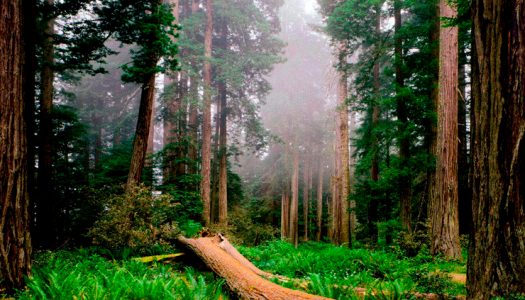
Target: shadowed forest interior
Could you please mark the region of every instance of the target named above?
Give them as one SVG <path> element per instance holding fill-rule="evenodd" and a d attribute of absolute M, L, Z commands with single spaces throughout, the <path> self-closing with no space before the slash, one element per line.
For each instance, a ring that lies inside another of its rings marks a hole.
<path fill-rule="evenodd" d="M 0 297 L 26 299 L 525 299 L 525 154 L 525 1 L 514 0 L 81 0 L 1 0 L 0 15 Z"/>

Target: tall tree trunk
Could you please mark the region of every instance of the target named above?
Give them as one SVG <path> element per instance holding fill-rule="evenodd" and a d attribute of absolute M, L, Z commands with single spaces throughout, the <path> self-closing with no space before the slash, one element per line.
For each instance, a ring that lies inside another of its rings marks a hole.
<path fill-rule="evenodd" d="M 321 159 L 320 158 L 318 173 L 317 195 L 316 208 L 316 217 L 317 215 L 316 222 L 317 229 L 316 236 L 316 241 L 320 241 L 322 236 L 322 226 L 323 204 L 323 177 L 324 167 Z"/>
<path fill-rule="evenodd" d="M 334 174 L 331 181 L 332 187 L 332 197 L 330 213 L 331 217 L 331 231 L 330 238 L 332 242 L 337 245 L 341 244 L 340 238 L 341 236 L 340 229 L 341 231 L 341 222 L 340 207 L 341 203 L 340 199 L 341 187 L 340 183 L 341 165 L 341 149 L 340 145 L 341 141 L 341 136 L 340 132 L 341 128 L 340 124 L 340 120 L 336 114 L 337 123 L 335 127 L 334 158 Z"/>
<path fill-rule="evenodd" d="M 25 277 L 30 275 L 31 267 L 31 242 L 29 228 L 30 223 L 29 208 L 28 179 L 28 156 L 26 112 L 25 108 L 33 102 L 32 93 L 26 89 L 35 89 L 27 84 L 33 82 L 34 74 L 30 74 L 26 68 L 33 67 L 31 63 L 24 60 L 29 58 L 26 54 L 25 43 L 32 40 L 23 35 L 30 32 L 29 28 L 24 28 L 26 14 L 32 11 L 33 1 L 14 0 L 0 2 L 0 66 L 0 137 L 1 141 L 0 146 L 0 278 L 0 290 L 10 293 L 17 289 L 23 288 Z M 23 77 L 29 75 L 27 79 Z"/>
<path fill-rule="evenodd" d="M 27 152 L 27 180 L 29 199 L 35 199 L 36 182 L 35 171 L 36 150 L 34 149 L 37 142 L 35 137 L 36 127 L 35 117 L 36 105 L 35 101 L 36 93 L 35 89 L 36 83 L 36 67 L 37 63 L 36 56 L 36 14 L 36 4 L 34 0 L 23 1 L 23 13 L 24 17 L 23 26 L 24 47 L 23 52 L 24 56 L 23 93 L 23 99 L 25 103 L 24 111 L 24 115 L 26 126 L 27 143 L 28 147 Z M 35 201 L 30 201 L 29 207 L 30 231 L 33 234 L 36 230 L 36 218 Z M 0 15 L 5 15 L 1 11 L 0 9 Z M 6 36 L 2 32 L 0 36 Z M 5 126 L 0 126 L 1 129 Z"/>
<path fill-rule="evenodd" d="M 334 240 L 334 233 L 333 235 L 334 227 L 333 204 L 335 200 L 336 194 L 335 176 L 331 176 L 329 181 L 330 195 L 327 199 L 327 216 L 328 214 L 327 234 L 328 238 L 332 241 Z"/>
<path fill-rule="evenodd" d="M 219 175 L 218 182 L 219 186 L 218 213 L 218 220 L 219 224 L 226 225 L 228 220 L 227 189 L 227 116 L 227 102 L 226 87 L 223 82 L 219 88 L 220 105 L 219 136 Z"/>
<path fill-rule="evenodd" d="M 356 211 L 356 201 L 352 197 L 349 201 L 349 207 L 350 213 L 349 211 L 350 234 L 350 242 L 352 246 L 355 241 L 356 237 L 357 220 Z M 355 180 L 355 171 L 353 155 L 354 155 L 354 146 L 351 146 L 349 153 L 349 175 L 350 179 L 349 184 L 349 194 L 351 194 L 351 190 L 354 184 Z M 349 127 L 349 136 L 353 136 L 355 133 L 355 119 L 356 117 L 354 112 L 351 112 L 349 118 L 350 118 Z"/>
<path fill-rule="evenodd" d="M 473 194 L 472 201 L 474 233 L 471 238 L 467 271 L 467 290 L 469 299 L 488 299 L 492 296 L 498 295 L 504 297 L 513 294 L 525 294 L 525 185 L 523 181 L 525 177 L 525 85 L 525 22 L 524 17 L 525 1 L 485 1 L 475 0 L 472 7 L 474 43 L 472 64 L 473 76 L 473 148 Z"/>
<path fill-rule="evenodd" d="M 430 204 L 430 223 L 431 253 L 435 255 L 439 253 L 452 258 L 461 258 L 461 250 L 459 239 L 458 200 L 457 171 L 457 157 L 458 147 L 457 124 L 458 45 L 458 27 L 445 27 L 441 26 L 440 31 L 439 85 L 439 97 L 437 111 L 438 118 L 436 172 L 434 194 Z M 440 15 L 444 18 L 452 18 L 456 16 L 456 10 L 448 5 L 446 0 L 440 0 Z"/>
<path fill-rule="evenodd" d="M 340 236 L 338 240 L 340 244 L 350 243 L 350 239 L 349 229 L 350 231 L 348 204 L 350 176 L 349 165 L 349 142 L 348 119 L 348 106 L 347 101 L 348 93 L 347 72 L 340 72 L 338 98 L 339 112 L 339 132 L 340 136 L 339 143 L 340 164 L 339 185 L 339 209 L 338 213 L 340 218 L 339 225 L 340 227 L 339 232 Z"/>
<path fill-rule="evenodd" d="M 54 200 L 52 178 L 53 152 L 52 145 L 53 141 L 53 131 L 52 116 L 54 92 L 53 84 L 54 78 L 54 49 L 55 19 L 50 17 L 45 24 L 44 33 L 44 38 L 42 46 L 42 60 L 43 60 L 40 78 L 41 82 L 39 128 L 38 138 L 39 142 L 38 171 L 37 184 L 38 194 L 37 213 L 38 232 L 37 236 L 38 244 L 46 248 L 52 248 L 56 245 L 57 233 L 57 205 Z M 54 0 L 47 0 L 46 5 L 53 6 Z"/>
<path fill-rule="evenodd" d="M 411 198 L 412 192 L 411 185 L 410 172 L 408 163 L 410 159 L 410 136 L 408 130 L 408 116 L 405 97 L 403 96 L 405 84 L 403 70 L 403 42 L 400 31 L 402 26 L 401 13 L 401 0 L 396 0 L 394 3 L 395 27 L 395 56 L 396 100 L 396 111 L 398 126 L 398 134 L 399 152 L 401 171 L 399 182 L 400 212 L 401 225 L 403 229 L 410 232 L 412 230 L 411 219 Z"/>
<path fill-rule="evenodd" d="M 287 185 L 286 190 L 282 195 L 281 204 L 281 239 L 286 241 L 289 237 L 289 228 L 290 220 L 289 222 L 290 212 L 290 201 L 288 193 L 289 185 Z"/>
<path fill-rule="evenodd" d="M 204 54 L 205 58 L 203 70 L 204 88 L 204 93 L 203 98 L 204 102 L 203 111 L 203 119 L 202 130 L 203 134 L 202 139 L 202 153 L 201 157 L 202 161 L 201 174 L 201 195 L 203 206 L 203 219 L 205 226 L 209 226 L 211 217 L 210 200 L 211 151 L 211 68 L 212 46 L 213 22 L 213 0 L 206 0 L 206 25 L 204 41 Z"/>
<path fill-rule="evenodd" d="M 372 154 L 371 171 L 371 177 L 372 181 L 377 182 L 379 179 L 379 154 L 377 134 L 375 132 L 376 128 L 378 127 L 380 112 L 379 102 L 381 98 L 380 85 L 380 67 L 378 59 L 377 57 L 373 67 L 373 77 L 375 100 L 372 110 L 372 137 L 371 150 Z M 378 198 L 377 191 L 373 191 L 370 200 L 368 208 L 368 224 L 370 239 L 372 242 L 376 243 L 378 238 L 377 224 L 378 218 Z M 381 10 L 380 6 L 376 6 L 376 20 L 375 33 L 379 36 L 381 32 Z M 379 52 L 379 42 L 377 42 L 376 49 L 375 51 Z"/>
<path fill-rule="evenodd" d="M 219 132 L 219 140 L 218 163 L 219 168 L 218 177 L 218 222 L 223 225 L 227 225 L 228 219 L 227 179 L 227 160 L 228 156 L 227 137 L 227 118 L 228 114 L 227 101 L 227 85 L 223 78 L 218 85 L 220 111 L 218 111 Z M 220 26 L 221 33 L 220 44 L 221 49 L 229 49 L 228 40 L 228 24 L 223 20 Z"/>
<path fill-rule="evenodd" d="M 309 170 L 310 166 L 309 165 L 308 157 L 305 153 L 304 159 L 303 170 L 303 224 L 303 228 L 304 230 L 303 235 L 303 239 L 304 241 L 308 241 L 308 227 L 309 197 L 308 182 Z"/>
<path fill-rule="evenodd" d="M 222 110 L 220 98 L 220 94 L 216 99 L 216 112 L 214 126 L 215 124 L 215 131 L 213 137 L 213 146 L 211 151 L 213 156 L 211 164 L 211 175 L 210 210 L 210 223 L 218 223 L 218 213 L 219 193 L 218 189 L 219 181 L 219 146 L 220 124 L 220 117 Z M 219 95 L 220 93 L 223 91 L 219 91 Z"/>
<path fill-rule="evenodd" d="M 290 240 L 293 245 L 297 248 L 298 242 L 298 217 L 299 183 L 299 156 L 298 149 L 294 149 L 293 156 L 293 169 L 291 186 L 292 192 L 292 197 L 290 205 L 290 217 L 289 230 Z"/>
<path fill-rule="evenodd" d="M 189 144 L 188 155 L 191 162 L 188 168 L 188 173 L 193 174 L 197 173 L 198 147 L 198 113 L 197 100 L 199 97 L 198 88 L 198 84 L 199 80 L 195 74 L 190 74 L 190 95 L 191 99 L 189 105 L 188 129 L 189 131 Z M 191 13 L 194 14 L 198 12 L 199 8 L 199 0 L 193 0 L 191 3 Z M 191 63 L 195 69 L 196 64 L 193 60 Z"/>
<path fill-rule="evenodd" d="M 155 81 L 155 74 L 150 74 L 146 82 L 142 86 L 140 105 L 136 129 L 129 172 L 127 181 L 126 190 L 130 191 L 131 188 L 139 183 L 141 178 L 142 172 L 144 168 L 147 151 L 149 137 L 154 103 Z M 152 59 L 149 65 L 154 67 L 157 63 L 156 59 Z"/>

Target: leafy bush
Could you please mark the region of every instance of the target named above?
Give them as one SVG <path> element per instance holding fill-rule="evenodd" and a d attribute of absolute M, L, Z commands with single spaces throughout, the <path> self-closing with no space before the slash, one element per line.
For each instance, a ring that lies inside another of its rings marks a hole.
<path fill-rule="evenodd" d="M 128 192 L 124 194 L 112 196 L 99 219 L 90 230 L 88 235 L 93 238 L 94 245 L 100 245 L 111 250 L 117 250 L 128 247 L 138 251 L 139 253 L 155 245 L 165 245 L 175 238 L 180 232 L 177 226 L 173 221 L 174 217 L 174 209 L 177 205 L 169 195 L 154 195 L 150 189 L 143 186 L 138 186 L 133 188 Z"/>
<path fill-rule="evenodd" d="M 420 290 L 423 292 L 429 293 L 444 294 L 444 292 L 452 288 L 453 286 L 450 275 L 441 271 L 437 270 L 437 271 L 430 270 L 427 268 L 422 268 L 414 271 L 411 275 L 413 279 L 416 283 Z"/>
<path fill-rule="evenodd" d="M 210 232 L 219 232 L 227 236 L 228 240 L 234 244 L 248 246 L 255 246 L 268 241 L 275 240 L 279 230 L 271 225 L 265 224 L 254 223 L 249 215 L 249 210 L 243 207 L 238 206 L 234 206 L 229 212 L 228 218 L 230 223 L 227 226 L 214 224 L 210 226 Z"/>
<path fill-rule="evenodd" d="M 398 236 L 395 241 L 399 247 L 403 255 L 408 257 L 412 257 L 416 256 L 423 247 L 428 247 L 429 245 L 428 228 L 424 223 L 423 226 L 420 226 L 421 228 L 413 232 L 400 232 Z"/>

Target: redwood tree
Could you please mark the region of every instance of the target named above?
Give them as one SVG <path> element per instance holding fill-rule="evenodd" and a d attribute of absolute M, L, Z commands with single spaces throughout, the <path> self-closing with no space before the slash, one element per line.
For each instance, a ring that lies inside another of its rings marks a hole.
<path fill-rule="evenodd" d="M 211 216 L 210 202 L 211 150 L 211 78 L 212 75 L 211 70 L 212 44 L 213 26 L 213 0 L 206 0 L 206 26 L 204 40 L 204 53 L 205 59 L 203 69 L 203 76 L 204 92 L 203 99 L 204 103 L 203 108 L 202 137 L 202 149 L 201 158 L 202 162 L 201 171 L 201 195 L 203 206 L 203 220 L 205 225 L 209 225 Z"/>
<path fill-rule="evenodd" d="M 0 290 L 11 292 L 16 288 L 22 288 L 24 276 L 30 275 L 31 265 L 30 259 L 31 251 L 31 243 L 29 229 L 30 218 L 28 211 L 29 202 L 28 185 L 28 155 L 26 115 L 25 111 L 30 99 L 25 96 L 30 94 L 25 90 L 35 88 L 31 86 L 23 86 L 29 78 L 24 79 L 24 75 L 26 66 L 25 61 L 24 32 L 29 32 L 24 30 L 24 10 L 31 5 L 22 2 L 34 3 L 30 1 L 13 0 L 15 1 L 0 1 L 0 55 L 0 178 Z"/>
<path fill-rule="evenodd" d="M 289 229 L 288 233 L 292 244 L 297 248 L 298 242 L 298 215 L 299 193 L 299 156 L 298 149 L 293 149 L 293 168 L 291 184 L 292 193 L 292 197 L 289 210 L 290 215 L 289 220 Z"/>
<path fill-rule="evenodd" d="M 472 186 L 473 232 L 470 245 L 467 275 L 468 299 L 488 299 L 493 295 L 525 294 L 525 185 L 523 181 L 525 176 L 525 84 L 523 80 L 525 76 L 525 1 L 489 1 L 475 0 L 472 9 L 474 43 L 472 64 L 473 76 L 472 94 L 473 98 L 472 140 L 473 166 Z"/>
<path fill-rule="evenodd" d="M 461 250 L 459 239 L 457 168 L 458 142 L 457 128 L 458 54 L 458 26 L 446 27 L 440 26 L 439 75 L 439 85 L 437 109 L 438 123 L 437 128 L 436 169 L 433 196 L 430 200 L 430 207 L 429 211 L 431 240 L 431 253 L 436 254 L 440 253 L 448 257 L 461 258 Z M 454 18 L 457 14 L 455 9 L 448 4 L 446 0 L 440 0 L 440 14 L 442 18 Z"/>
<path fill-rule="evenodd" d="M 132 64 L 123 66 L 124 74 L 122 79 L 127 82 L 141 83 L 141 95 L 139 112 L 126 188 L 128 190 L 134 185 L 139 184 L 145 163 L 152 120 L 155 90 L 155 78 L 156 74 L 175 67 L 176 61 L 174 57 L 177 49 L 173 39 L 177 28 L 174 22 L 174 18 L 168 6 L 157 0 L 143 1 L 138 0 L 129 2 L 108 2 L 99 13 L 104 19 L 116 19 L 115 13 L 119 13 L 119 18 L 127 18 L 131 21 L 119 23 L 114 30 L 117 40 L 127 44 L 137 44 L 138 48 L 132 54 Z M 165 61 L 164 65 L 158 65 L 161 58 Z"/>

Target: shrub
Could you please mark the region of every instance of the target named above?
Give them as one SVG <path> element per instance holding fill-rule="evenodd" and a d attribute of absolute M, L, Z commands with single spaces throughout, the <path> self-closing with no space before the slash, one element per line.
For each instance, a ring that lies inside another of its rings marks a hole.
<path fill-rule="evenodd" d="M 118 250 L 128 247 L 141 252 L 155 245 L 166 245 L 179 234 L 179 230 L 177 226 L 173 221 L 173 213 L 174 209 L 177 205 L 169 195 L 155 195 L 150 189 L 143 186 L 137 186 L 130 191 L 124 194 L 112 196 L 109 200 L 99 219 L 89 231 L 88 234 L 93 240 L 93 244 L 100 245 L 111 250 Z"/>
<path fill-rule="evenodd" d="M 248 246 L 255 246 L 267 241 L 274 240 L 278 233 L 278 229 L 270 225 L 253 223 L 249 215 L 249 211 L 245 208 L 236 205 L 229 213 L 229 226 L 225 227 L 220 227 L 216 226 L 211 229 L 214 231 L 221 232 L 226 234 L 231 242 Z"/>
<path fill-rule="evenodd" d="M 412 278 L 418 287 L 418 290 L 428 293 L 444 294 L 444 292 L 453 288 L 453 284 L 451 281 L 451 277 L 446 273 L 438 270 L 434 271 L 430 270 L 427 268 L 420 268 L 422 269 L 417 269 L 412 272 L 411 275 Z"/>
<path fill-rule="evenodd" d="M 428 247 L 429 243 L 428 228 L 425 224 L 419 229 L 413 232 L 400 232 L 396 240 L 395 241 L 404 256 L 413 257 L 417 255 L 423 247 Z"/>

